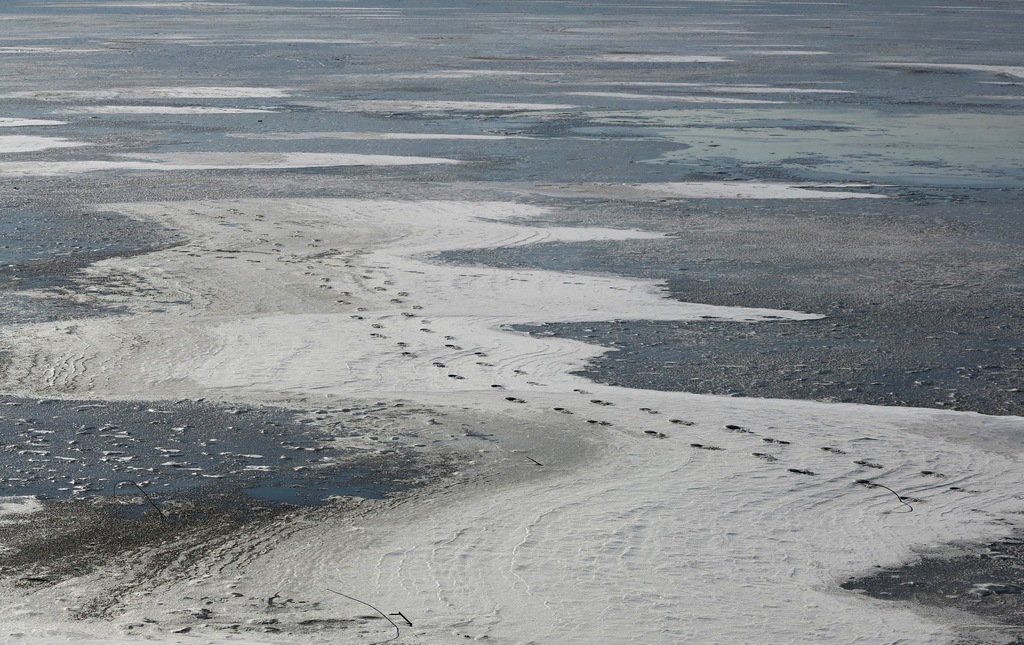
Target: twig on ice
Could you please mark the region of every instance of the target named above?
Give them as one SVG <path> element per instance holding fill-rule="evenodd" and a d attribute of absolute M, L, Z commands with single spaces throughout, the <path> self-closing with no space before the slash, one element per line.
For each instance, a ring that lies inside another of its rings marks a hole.
<path fill-rule="evenodd" d="M 115 483 L 115 496 L 116 494 L 116 488 L 122 484 L 128 483 L 133 485 L 144 497 L 149 504 L 156 510 L 161 521 L 167 521 L 162 511 L 139 484 L 132 480 L 123 480 Z"/>
<path fill-rule="evenodd" d="M 394 637 L 379 643 L 387 643 L 400 637 L 400 630 L 397 624 L 389 617 L 380 610 L 372 605 L 356 598 L 347 595 L 340 592 L 329 589 L 326 590 L 336 594 L 371 608 L 388 621 L 396 630 L 396 634 Z M 409 623 L 408 619 L 405 620 Z M 377 645 L 381 644 L 373 644 Z"/>
<path fill-rule="evenodd" d="M 895 495 L 900 502 L 902 504 L 908 507 L 908 512 L 913 512 L 913 508 L 908 502 L 904 501 L 904 497 L 900 495 L 895 491 L 887 486 L 864 479 L 857 479 L 856 483 L 869 487 L 880 487 L 889 491 Z"/>

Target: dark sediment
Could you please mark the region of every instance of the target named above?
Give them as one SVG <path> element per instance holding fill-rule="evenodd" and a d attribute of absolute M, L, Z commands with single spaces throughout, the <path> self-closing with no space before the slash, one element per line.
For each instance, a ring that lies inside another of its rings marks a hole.
<path fill-rule="evenodd" d="M 926 556 L 903 567 L 881 569 L 871 576 L 851 580 L 842 584 L 842 588 L 863 593 L 878 599 L 913 603 L 938 613 L 955 611 L 964 612 L 959 618 L 954 617 L 949 620 L 962 633 L 956 644 L 1000 643 L 1011 645 L 1024 642 L 1024 572 L 1021 565 L 1024 560 L 1024 540 L 1018 537 L 986 544 L 958 547 L 955 555 Z M 963 614 L 971 617 L 970 624 L 963 620 Z"/>

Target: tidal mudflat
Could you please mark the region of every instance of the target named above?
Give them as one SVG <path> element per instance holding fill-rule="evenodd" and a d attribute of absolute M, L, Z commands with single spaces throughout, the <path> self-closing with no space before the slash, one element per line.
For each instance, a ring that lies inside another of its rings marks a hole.
<path fill-rule="evenodd" d="M 339 4 L 297 1 L 103 2 L 8 2 L 0 12 L 0 459 L 1 642 L 492 643 L 1009 643 L 1019 639 L 1022 400 L 1022 286 L 1023 10 L 1011 1 L 953 3 L 577 2 Z"/>

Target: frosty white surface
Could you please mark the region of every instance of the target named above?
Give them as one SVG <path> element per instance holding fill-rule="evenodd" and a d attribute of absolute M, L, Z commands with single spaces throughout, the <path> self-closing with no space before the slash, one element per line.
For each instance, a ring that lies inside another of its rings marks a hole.
<path fill-rule="evenodd" d="M 494 247 L 560 240 L 643 238 L 652 234 L 634 231 L 530 226 L 543 208 L 495 202 L 416 202 L 357 200 L 248 200 L 105 205 L 186 232 L 191 241 L 176 249 L 103 262 L 90 269 L 95 276 L 134 277 L 152 291 L 127 301 L 131 316 L 19 326 L 6 334 L 15 354 L 3 387 L 37 395 L 162 398 L 211 396 L 227 400 L 404 401 L 448 411 L 442 424 L 395 430 L 412 441 L 456 441 L 452 429 L 483 421 L 491 439 L 466 452 L 492 461 L 487 482 L 430 494 L 409 503 L 238 537 L 238 550 L 271 538 L 276 547 L 247 560 L 244 567 L 208 564 L 217 573 L 161 583 L 157 596 L 127 596 L 116 626 L 156 619 L 165 631 L 186 623 L 199 598 L 214 599 L 216 620 L 243 622 L 261 615 L 251 599 L 280 594 L 320 602 L 301 616 L 312 621 L 347 611 L 342 599 L 323 601 L 330 587 L 415 617 L 415 635 L 442 644 L 487 636 L 498 642 L 753 643 L 770 615 L 773 639 L 825 643 L 935 642 L 949 636 L 948 630 L 914 615 L 835 592 L 836 580 L 909 557 L 915 545 L 1005 534 L 1000 516 L 1021 511 L 1024 504 L 1005 482 L 1020 470 L 1016 449 L 978 448 L 985 437 L 1024 432 L 1024 419 L 924 410 L 710 397 L 596 385 L 567 373 L 600 349 L 556 338 L 534 338 L 501 330 L 504 324 L 613 316 L 665 319 L 712 315 L 731 320 L 812 319 L 814 314 L 695 305 L 667 300 L 648 282 L 588 275 L 437 265 L 428 259 L 433 252 L 463 246 Z M 32 643 L 70 638 L 73 628 L 61 626 L 60 586 L 26 599 L 8 596 L 10 625 Z M 857 484 L 860 479 L 876 479 L 911 499 L 913 513 L 886 491 Z M 73 594 L 89 595 L 104 585 L 102 573 L 77 581 Z M 331 643 L 366 643 L 365 635 L 343 630 L 329 634 Z M 81 627 L 102 636 L 102 624 Z"/>
<path fill-rule="evenodd" d="M 109 160 L 90 160 L 11 162 L 0 162 L 0 175 L 23 176 L 55 176 L 107 171 L 228 170 L 249 169 L 299 168 L 343 166 L 374 166 L 440 164 L 456 164 L 457 160 L 429 157 L 334 153 L 165 153 L 161 154 L 148 154 L 118 155 Z"/>
<path fill-rule="evenodd" d="M 5 98 L 23 98 L 47 101 L 74 100 L 148 99 L 170 98 L 191 99 L 248 98 L 280 98 L 289 96 L 289 90 L 276 88 L 217 86 L 183 86 L 179 87 L 158 87 L 118 88 L 87 90 L 37 90 L 10 92 L 0 95 Z"/>
<path fill-rule="evenodd" d="M 237 108 L 202 106 L 186 106 L 103 105 L 99 106 L 80 106 L 61 109 L 59 113 L 76 114 L 155 114 L 178 115 L 229 114 L 271 113 L 276 111 L 270 108 Z"/>
<path fill-rule="evenodd" d="M 568 92 L 569 96 L 582 96 L 636 100 L 651 100 L 677 102 L 735 104 L 745 104 L 749 105 L 760 104 L 779 104 L 786 103 L 786 101 L 779 101 L 709 96 L 704 95 L 692 96 L 642 94 L 618 92 L 602 92 L 584 91 L 582 92 Z"/>
<path fill-rule="evenodd" d="M 92 145 L 86 142 L 73 141 L 60 137 L 48 137 L 24 135 L 5 135 L 0 137 L 0 153 L 11 153 L 41 151 L 49 149 L 78 147 Z"/>
<path fill-rule="evenodd" d="M 65 125 L 65 121 L 42 119 L 30 119 L 22 118 L 0 117 L 0 127 L 13 127 L 40 126 Z"/>

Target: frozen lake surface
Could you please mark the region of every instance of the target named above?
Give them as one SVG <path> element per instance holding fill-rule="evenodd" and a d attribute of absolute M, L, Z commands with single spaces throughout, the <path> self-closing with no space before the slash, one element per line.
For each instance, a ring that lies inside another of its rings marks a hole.
<path fill-rule="evenodd" d="M 1020 635 L 1012 567 L 972 567 L 961 543 L 991 543 L 1014 564 L 1024 493 L 1019 482 L 1024 370 L 1024 165 L 1024 9 L 1015 2 L 690 2 L 419 2 L 20 0 L 0 8 L 0 554 L 6 625 L 0 641 L 49 642 L 201 636 L 213 642 L 382 642 L 393 626 L 322 592 L 332 587 L 402 612 L 398 642 L 733 643 L 1001 642 Z M 919 595 L 892 592 L 893 575 L 923 585 Z M 925 552 L 924 565 L 899 569 Z"/>

